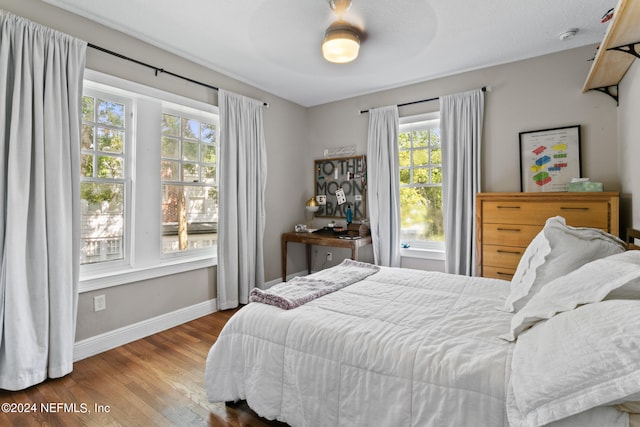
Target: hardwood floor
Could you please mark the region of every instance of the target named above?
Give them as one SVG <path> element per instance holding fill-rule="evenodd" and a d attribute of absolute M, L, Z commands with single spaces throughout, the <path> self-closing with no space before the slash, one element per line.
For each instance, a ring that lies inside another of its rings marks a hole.
<path fill-rule="evenodd" d="M 204 373 L 206 357 L 210 348 L 228 319 L 236 311 L 230 310 L 215 313 L 157 334 L 77 362 L 72 373 L 63 378 L 51 380 L 19 392 L 0 391 L 0 404 L 13 403 L 13 409 L 33 410 L 29 413 L 6 413 L 5 406 L 0 414 L 0 426 L 220 426 L 287 426 L 282 423 L 261 419 L 244 402 L 234 407 L 228 407 L 223 403 L 212 404 L 207 401 L 204 385 Z"/>

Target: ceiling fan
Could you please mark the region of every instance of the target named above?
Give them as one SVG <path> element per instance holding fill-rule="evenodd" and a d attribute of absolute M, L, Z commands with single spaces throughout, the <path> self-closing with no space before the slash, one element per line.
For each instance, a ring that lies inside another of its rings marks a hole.
<path fill-rule="evenodd" d="M 351 0 L 329 0 L 329 4 L 332 10 L 338 15 L 338 19 L 331 24 L 326 30 L 322 44 L 322 49 L 323 57 L 328 61 L 334 63 L 347 63 L 356 59 L 358 55 L 361 41 L 362 43 L 364 36 L 363 31 L 343 19 L 344 13 L 348 10 L 351 5 Z"/>

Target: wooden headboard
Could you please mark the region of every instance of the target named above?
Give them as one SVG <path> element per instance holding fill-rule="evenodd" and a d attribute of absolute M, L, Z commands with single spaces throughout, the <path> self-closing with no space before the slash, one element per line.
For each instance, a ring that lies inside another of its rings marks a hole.
<path fill-rule="evenodd" d="M 628 228 L 626 234 L 627 249 L 632 250 L 640 250 L 640 244 L 636 243 L 636 239 L 640 239 L 640 230 L 632 229 L 633 228 Z"/>

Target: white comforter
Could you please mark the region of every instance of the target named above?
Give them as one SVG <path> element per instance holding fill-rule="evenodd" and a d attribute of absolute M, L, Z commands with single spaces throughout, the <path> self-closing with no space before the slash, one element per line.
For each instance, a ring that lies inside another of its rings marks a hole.
<path fill-rule="evenodd" d="M 458 276 L 404 269 L 384 268 L 379 272 L 362 281 L 288 311 L 258 303 L 252 303 L 240 310 L 227 324 L 209 353 L 206 368 L 206 384 L 209 401 L 215 402 L 245 399 L 251 408 L 265 418 L 278 420 L 297 426 L 508 426 L 505 406 L 513 344 L 498 338 L 509 329 L 512 314 L 500 311 L 509 290 L 508 283 L 499 280 Z M 596 426 L 600 421 L 591 416 L 586 418 Z"/>

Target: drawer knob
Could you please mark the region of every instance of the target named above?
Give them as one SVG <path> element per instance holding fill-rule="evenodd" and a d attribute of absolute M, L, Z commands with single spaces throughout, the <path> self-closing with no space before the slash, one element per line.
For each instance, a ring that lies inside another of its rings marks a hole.
<path fill-rule="evenodd" d="M 520 206 L 506 206 L 498 205 L 497 208 L 500 209 L 520 209 Z"/>
<path fill-rule="evenodd" d="M 587 211 L 590 209 L 587 207 L 560 207 L 561 210 L 566 210 L 583 211 Z"/>
<path fill-rule="evenodd" d="M 506 228 L 498 227 L 497 229 L 498 231 L 515 232 L 521 232 L 521 229 L 515 228 Z"/>

